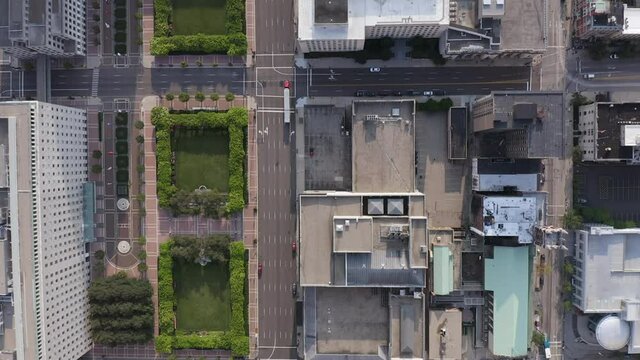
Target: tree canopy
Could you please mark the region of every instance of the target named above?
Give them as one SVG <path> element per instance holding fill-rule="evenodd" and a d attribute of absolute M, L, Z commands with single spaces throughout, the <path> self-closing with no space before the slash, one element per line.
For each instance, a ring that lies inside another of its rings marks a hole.
<path fill-rule="evenodd" d="M 153 318 L 154 310 L 151 298 L 152 294 L 152 289 L 149 281 L 129 278 L 123 273 L 119 273 L 113 276 L 93 281 L 89 289 L 90 323 L 93 341 L 100 344 L 111 346 L 129 344 L 145 343 L 153 338 Z"/>
<path fill-rule="evenodd" d="M 208 258 L 212 261 L 220 263 L 226 263 L 229 259 L 229 245 L 232 239 L 227 235 L 212 235 L 202 238 L 191 236 L 173 236 L 173 244 L 171 248 L 171 254 L 173 258 L 182 260 L 195 262 L 202 257 Z"/>

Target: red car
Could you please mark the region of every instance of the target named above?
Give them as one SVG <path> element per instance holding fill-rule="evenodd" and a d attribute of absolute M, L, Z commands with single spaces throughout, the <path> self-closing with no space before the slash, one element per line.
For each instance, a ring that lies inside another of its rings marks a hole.
<path fill-rule="evenodd" d="M 291 84 L 289 80 L 284 80 L 283 85 L 283 87 L 288 89 L 288 87 L 289 89 Z"/>
<path fill-rule="evenodd" d="M 292 243 L 292 251 L 295 253 L 297 250 L 297 245 L 295 239 Z"/>
<path fill-rule="evenodd" d="M 262 263 L 259 263 L 258 266 L 258 276 L 261 277 L 262 273 L 263 267 Z"/>

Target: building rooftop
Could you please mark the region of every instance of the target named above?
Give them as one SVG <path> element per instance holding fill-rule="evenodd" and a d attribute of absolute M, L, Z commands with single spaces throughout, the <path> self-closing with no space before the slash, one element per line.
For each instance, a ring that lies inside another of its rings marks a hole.
<path fill-rule="evenodd" d="M 365 28 L 380 25 L 413 23 L 411 24 L 440 24 L 447 25 L 449 21 L 449 16 L 448 12 L 449 6 L 448 0 L 423 0 L 419 1 L 409 0 L 382 1 L 376 0 L 300 0 L 298 4 L 298 38 L 302 40 L 343 39 L 365 40 Z"/>
<path fill-rule="evenodd" d="M 384 101 L 354 101 L 353 105 L 352 126 L 352 162 L 353 192 L 377 192 L 381 193 L 400 192 L 415 192 L 415 131 L 414 127 L 415 105 L 414 100 Z"/>
<path fill-rule="evenodd" d="M 328 193 L 326 194 L 306 194 L 300 196 L 300 282 L 302 286 L 424 286 L 424 269 L 428 266 L 427 247 L 427 221 L 424 215 L 424 196 L 418 193 L 406 194 L 395 194 L 388 196 L 376 194 Z M 382 202 L 382 213 L 378 213 L 378 204 L 372 208 L 370 203 Z M 397 215 L 391 215 L 390 211 L 402 211 Z M 395 203 L 403 203 L 400 207 L 389 206 Z"/>
<path fill-rule="evenodd" d="M 346 23 L 348 18 L 348 0 L 315 0 L 314 15 L 314 19 L 316 24 Z"/>
<path fill-rule="evenodd" d="M 640 103 L 597 103 L 597 158 L 604 159 L 630 159 L 632 156 L 632 146 L 624 146 L 623 132 L 632 135 L 634 132 L 634 127 L 625 127 L 631 125 L 640 126 Z"/>
<path fill-rule="evenodd" d="M 518 191 L 533 192 L 538 191 L 539 175 L 542 171 L 542 165 L 540 159 L 473 159 L 472 164 L 472 188 L 474 191 L 501 192 L 510 188 Z"/>
<path fill-rule="evenodd" d="M 489 348 L 494 355 L 510 357 L 521 357 L 527 355 L 529 324 L 529 301 L 530 269 L 529 265 L 530 259 L 528 246 L 514 247 L 494 246 L 493 251 L 493 258 L 485 258 L 485 290 L 493 292 L 493 334 L 490 338 Z"/>
<path fill-rule="evenodd" d="M 507 157 L 530 158 L 559 157 L 565 156 L 562 142 L 564 131 L 564 94 L 560 92 L 538 92 L 516 91 L 505 92 L 501 91 L 476 100 L 476 104 L 487 99 L 492 99 L 493 108 L 489 107 L 488 111 L 481 115 L 479 110 L 474 105 L 473 124 L 475 132 L 482 131 L 498 132 L 498 134 L 488 134 L 476 142 L 480 145 L 478 156 L 483 157 Z"/>
<path fill-rule="evenodd" d="M 537 223 L 538 204 L 535 196 L 498 196 L 476 195 L 472 201 L 472 210 L 475 216 L 475 223 L 471 230 L 476 232 L 480 235 L 486 237 L 502 237 L 517 238 L 517 243 L 522 244 L 527 244 L 533 242 L 534 228 Z"/>
<path fill-rule="evenodd" d="M 585 312 L 611 313 L 622 311 L 622 299 L 640 300 L 640 251 L 640 229 L 614 229 L 608 226 L 590 226 L 578 232 L 578 236 L 585 241 L 584 248 L 583 285 L 582 283 L 583 303 L 578 305 Z"/>
<path fill-rule="evenodd" d="M 625 3 L 624 8 L 624 21 L 623 34 L 628 35 L 634 35 L 640 34 L 640 7 L 634 8 L 628 7 Z"/>
<path fill-rule="evenodd" d="M 429 310 L 429 332 L 428 345 L 429 343 L 428 359 L 432 360 L 451 359 L 462 359 L 462 312 L 458 309 L 448 309 L 446 310 Z"/>
<path fill-rule="evenodd" d="M 449 109 L 448 120 L 448 133 L 449 159 L 466 159 L 467 155 L 467 133 L 468 129 L 467 124 L 468 124 L 467 111 L 466 107 L 453 107 Z"/>
<path fill-rule="evenodd" d="M 391 294 L 389 300 L 390 330 L 391 337 L 390 342 L 390 358 L 422 358 L 424 347 L 424 320 L 422 299 L 411 296 L 400 296 Z"/>
<path fill-rule="evenodd" d="M 481 17 L 500 17 L 504 15 L 505 11 L 505 0 L 482 0 Z"/>

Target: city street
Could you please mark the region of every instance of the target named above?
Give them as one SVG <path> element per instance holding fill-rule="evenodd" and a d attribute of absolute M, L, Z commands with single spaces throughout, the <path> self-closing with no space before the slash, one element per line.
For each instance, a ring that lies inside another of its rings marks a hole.
<path fill-rule="evenodd" d="M 424 91 L 443 90 L 446 95 L 488 94 L 492 91 L 501 90 L 528 90 L 530 80 L 530 68 L 522 66 L 502 67 L 454 67 L 396 68 L 388 67 L 382 68 L 380 72 L 372 73 L 368 67 L 358 68 L 309 69 L 309 81 L 308 88 L 310 96 L 353 96 L 358 90 L 383 91 Z"/>
<path fill-rule="evenodd" d="M 251 92 L 257 101 L 258 181 L 258 245 L 259 261 L 264 269 L 258 283 L 259 334 L 258 338 L 259 358 L 270 359 L 298 359 L 295 311 L 295 298 L 291 289 L 297 282 L 297 259 L 291 245 L 296 239 L 295 183 L 293 179 L 295 175 L 294 158 L 290 146 L 293 129 L 283 123 L 284 106 L 282 81 L 293 80 L 293 87 L 297 86 L 294 79 L 293 56 L 295 47 L 294 0 L 262 0 L 255 3 L 256 55 L 256 68 L 248 70 L 247 78 L 256 85 Z"/>

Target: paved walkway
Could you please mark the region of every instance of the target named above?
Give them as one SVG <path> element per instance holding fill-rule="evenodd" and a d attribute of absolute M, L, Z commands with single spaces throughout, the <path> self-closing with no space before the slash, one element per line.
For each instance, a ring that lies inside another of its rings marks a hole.
<path fill-rule="evenodd" d="M 249 253 L 248 271 L 249 301 L 248 307 L 250 344 L 250 358 L 255 359 L 258 355 L 258 307 L 258 248 L 257 244 L 258 230 L 257 212 L 258 204 L 258 171 L 255 112 L 252 109 L 249 114 L 249 121 L 247 133 L 248 137 L 247 159 L 248 185 L 249 200 L 244 210 L 243 223 L 244 244 Z"/>
<path fill-rule="evenodd" d="M 144 146 L 144 160 L 145 168 L 144 177 L 145 181 L 144 186 L 146 215 L 143 232 L 146 237 L 147 265 L 148 265 L 147 276 L 153 288 L 153 295 L 152 299 L 156 310 L 158 305 L 158 297 L 157 286 L 159 245 L 163 239 L 158 239 L 158 205 L 156 183 L 156 163 L 154 133 L 154 128 L 151 122 L 151 110 L 159 104 L 159 98 L 155 96 L 144 97 L 141 106 L 141 117 L 145 125 L 143 131 L 145 139 Z M 154 333 L 157 337 L 159 333 L 157 311 L 154 314 Z"/>

